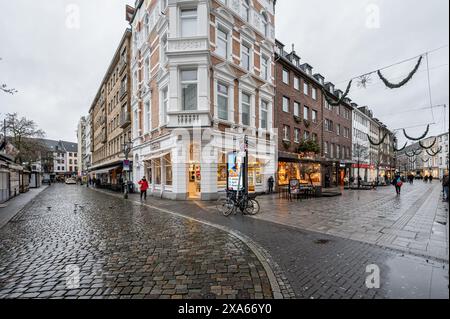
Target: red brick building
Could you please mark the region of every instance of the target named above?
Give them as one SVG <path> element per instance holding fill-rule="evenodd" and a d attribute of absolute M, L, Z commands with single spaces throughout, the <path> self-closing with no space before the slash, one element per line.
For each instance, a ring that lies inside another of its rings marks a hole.
<path fill-rule="evenodd" d="M 280 186 L 288 185 L 290 179 L 298 179 L 301 183 L 327 187 L 343 185 L 345 178 L 349 176 L 351 170 L 352 146 L 351 138 L 352 130 L 352 107 L 349 100 L 338 107 L 330 107 L 323 96 L 322 89 L 327 90 L 329 96 L 337 100 L 343 91 L 335 90 L 333 83 L 325 83 L 325 78 L 319 74 L 313 74 L 313 67 L 306 63 L 300 63 L 301 59 L 294 50 L 289 53 L 284 50 L 284 45 L 277 40 L 275 73 L 276 89 L 274 125 L 278 129 L 279 139 L 279 155 L 277 181 Z"/>

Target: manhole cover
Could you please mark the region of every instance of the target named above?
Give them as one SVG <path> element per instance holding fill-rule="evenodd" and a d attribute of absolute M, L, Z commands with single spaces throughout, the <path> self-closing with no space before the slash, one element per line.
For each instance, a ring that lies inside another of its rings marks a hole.
<path fill-rule="evenodd" d="M 315 244 L 324 245 L 329 243 L 330 241 L 331 240 L 323 239 L 318 239 L 320 240 L 315 240 L 314 242 Z"/>

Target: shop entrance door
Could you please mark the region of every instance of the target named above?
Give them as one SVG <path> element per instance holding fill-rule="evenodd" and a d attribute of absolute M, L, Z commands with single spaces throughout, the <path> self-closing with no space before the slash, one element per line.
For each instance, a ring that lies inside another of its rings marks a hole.
<path fill-rule="evenodd" d="M 201 196 L 201 167 L 199 163 L 191 163 L 189 169 L 189 183 L 188 188 L 189 198 L 194 199 L 199 199 Z"/>

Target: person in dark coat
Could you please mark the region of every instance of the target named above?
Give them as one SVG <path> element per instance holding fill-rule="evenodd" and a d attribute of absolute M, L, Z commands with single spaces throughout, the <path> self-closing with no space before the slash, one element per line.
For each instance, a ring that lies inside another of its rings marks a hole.
<path fill-rule="evenodd" d="M 272 194 L 274 190 L 274 185 L 275 181 L 273 177 L 274 176 L 270 176 L 270 178 L 268 180 L 269 194 Z"/>

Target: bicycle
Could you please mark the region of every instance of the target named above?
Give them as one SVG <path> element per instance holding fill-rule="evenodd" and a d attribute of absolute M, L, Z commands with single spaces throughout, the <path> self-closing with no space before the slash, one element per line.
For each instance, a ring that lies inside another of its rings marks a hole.
<path fill-rule="evenodd" d="M 218 211 L 222 213 L 226 218 L 232 214 L 237 214 L 237 210 L 239 209 L 243 215 L 257 215 L 260 211 L 260 207 L 259 202 L 254 198 L 250 198 L 249 194 L 244 194 L 237 199 L 237 192 L 227 191 L 227 198 L 219 199 L 217 206 Z"/>

